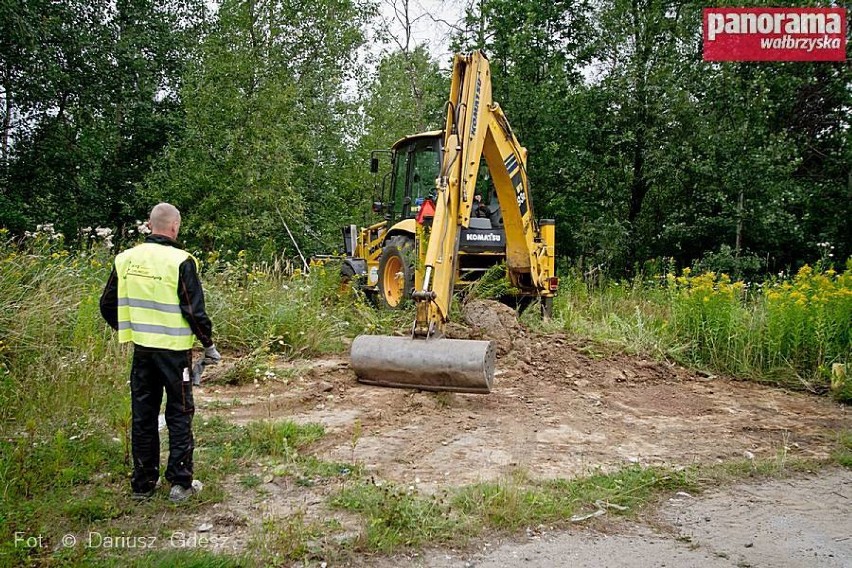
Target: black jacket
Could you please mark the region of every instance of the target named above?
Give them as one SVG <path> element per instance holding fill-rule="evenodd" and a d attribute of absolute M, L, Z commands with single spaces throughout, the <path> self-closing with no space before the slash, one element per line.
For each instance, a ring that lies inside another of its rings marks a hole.
<path fill-rule="evenodd" d="M 195 262 L 191 257 L 180 263 L 179 270 L 177 292 L 181 312 L 192 330 L 204 347 L 213 346 L 212 333 L 212 323 L 206 313 L 204 295 L 197 271 Z M 117 308 L 118 304 L 118 286 L 116 269 L 114 263 L 111 273 L 100 299 L 100 310 L 103 317 L 112 328 L 117 330 L 118 326 Z M 178 243 L 163 235 L 149 235 L 144 242 L 183 248 Z"/>

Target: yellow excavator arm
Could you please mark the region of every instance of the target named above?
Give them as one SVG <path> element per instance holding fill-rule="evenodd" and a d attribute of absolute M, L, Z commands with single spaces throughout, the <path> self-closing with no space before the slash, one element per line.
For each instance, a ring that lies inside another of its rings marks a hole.
<path fill-rule="evenodd" d="M 484 157 L 494 185 L 502 214 L 506 239 L 506 265 L 512 284 L 524 294 L 539 296 L 543 302 L 551 300 L 556 291 L 554 227 L 552 221 L 535 222 L 526 168 L 527 154 L 514 135 L 499 105 L 493 101 L 489 63 L 484 54 L 478 51 L 469 55 L 455 55 L 439 176 L 435 181 L 434 212 L 431 220 L 420 218 L 423 223 L 417 230 L 418 242 L 429 242 L 419 261 L 423 263 L 422 278 L 418 277 L 412 297 L 416 303 L 416 317 L 410 337 L 356 336 L 351 349 L 351 365 L 362 383 L 430 390 L 487 393 L 491 389 L 495 366 L 495 349 L 492 341 L 444 339 L 443 332 L 448 318 L 458 266 L 461 230 L 469 227 L 480 160 Z"/>
<path fill-rule="evenodd" d="M 526 294 L 550 298 L 556 291 L 554 238 L 553 223 L 545 220 L 540 228 L 534 217 L 526 168 L 527 152 L 519 143 L 499 105 L 493 101 L 489 63 L 483 52 L 477 51 L 469 55 L 455 55 L 444 138 L 444 152 L 439 177 L 436 181 L 435 211 L 425 256 L 422 288 L 414 292 L 413 297 L 417 303 L 417 315 L 413 335 L 427 337 L 440 332 L 447 320 L 453 295 L 461 229 L 469 227 L 480 160 L 484 156 L 495 187 L 504 222 L 507 271 L 513 285 Z"/>

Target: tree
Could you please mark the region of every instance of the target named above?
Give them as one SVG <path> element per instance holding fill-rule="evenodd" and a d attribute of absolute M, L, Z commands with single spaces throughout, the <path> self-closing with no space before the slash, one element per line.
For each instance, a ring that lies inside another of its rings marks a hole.
<path fill-rule="evenodd" d="M 645 201 L 647 206 L 636 223 L 638 257 L 674 256 L 682 266 L 712 251 L 731 250 L 735 258 L 743 257 L 744 267 L 753 266 L 755 256 L 772 271 L 818 259 L 818 242 L 835 244 L 839 258 L 850 254 L 848 225 L 841 220 L 850 214 L 848 174 L 849 120 L 852 74 L 848 65 L 831 63 L 705 63 L 700 60 L 700 37 L 691 23 L 700 19 L 700 5 L 682 7 L 680 28 L 676 31 L 680 48 L 665 60 L 676 66 L 659 75 L 667 86 L 654 93 L 662 113 L 653 147 L 663 151 L 651 153 L 657 172 Z"/>
<path fill-rule="evenodd" d="M 420 132 L 442 128 L 445 117 L 444 105 L 449 92 L 449 81 L 423 46 L 419 46 L 409 52 L 397 51 L 386 54 L 380 61 L 376 70 L 370 78 L 363 98 L 364 132 L 360 145 L 363 149 L 388 149 L 393 142 L 404 136 Z"/>
<path fill-rule="evenodd" d="M 601 79 L 589 86 L 598 104 L 593 114 L 603 133 L 591 150 L 600 158 L 598 170 L 605 184 L 595 193 L 608 196 L 625 231 L 623 265 L 627 269 L 650 257 L 671 256 L 685 266 L 709 252 L 731 249 L 735 257 L 757 255 L 771 267 L 792 265 L 816 254 L 816 235 L 837 244 L 850 242 L 837 220 L 848 215 L 848 167 L 839 166 L 849 147 L 850 69 L 846 65 L 829 63 L 706 63 L 701 60 L 700 20 L 702 4 L 646 0 L 611 0 L 599 3 L 597 39 L 594 50 Z M 812 216 L 817 202 L 821 208 L 830 203 L 841 215 L 821 215 L 816 223 Z M 744 265 L 754 266 L 750 257 Z"/>
<path fill-rule="evenodd" d="M 460 31 L 455 38 L 455 50 L 484 49 L 491 62 L 494 98 L 504 109 L 520 141 L 529 151 L 529 173 L 537 217 L 553 217 L 556 221 L 558 254 L 576 258 L 589 252 L 577 236 L 579 227 L 588 235 L 597 232 L 591 224 L 603 229 L 611 224 L 597 224 L 601 200 L 591 196 L 589 187 L 597 184 L 593 168 L 597 158 L 589 150 L 596 133 L 596 122 L 587 113 L 595 107 L 595 100 L 583 86 L 583 71 L 590 61 L 591 54 L 587 48 L 592 37 L 589 3 L 583 0 L 547 2 L 499 0 L 481 0 L 470 5 Z"/>
<path fill-rule="evenodd" d="M 179 128 L 179 109 L 173 96 L 204 2 L 133 0 L 118 1 L 20 2 L 4 2 L 0 11 L 4 29 L 9 30 L 0 44 L 0 66 L 3 70 L 2 190 L 0 194 L 0 222 L 18 232 L 38 222 L 51 220 L 68 233 L 85 224 L 119 225 L 133 217 L 136 207 L 132 188 L 148 168 L 150 159 L 160 152 L 169 131 Z"/>
<path fill-rule="evenodd" d="M 289 246 L 281 221 L 300 227 L 301 245 L 312 252 L 322 238 L 312 222 L 323 217 L 323 210 L 339 200 L 336 187 L 346 134 L 347 106 L 342 98 L 345 81 L 355 72 L 355 50 L 363 41 L 361 26 L 370 14 L 369 7 L 347 0 L 327 0 L 309 3 L 267 0 L 229 0 L 220 5 L 219 18 L 200 49 L 200 60 L 190 69 L 181 92 L 187 123 L 185 135 L 173 141 L 146 181 L 144 193 L 150 200 L 167 199 L 183 210 L 188 239 L 205 248 L 246 249 L 271 254 Z"/>

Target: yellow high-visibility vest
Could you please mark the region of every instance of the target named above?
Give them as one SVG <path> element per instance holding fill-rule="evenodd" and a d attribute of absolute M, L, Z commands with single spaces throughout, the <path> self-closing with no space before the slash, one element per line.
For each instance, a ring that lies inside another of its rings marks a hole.
<path fill-rule="evenodd" d="M 118 280 L 118 338 L 120 342 L 132 342 L 137 345 L 170 350 L 187 350 L 192 348 L 194 340 L 193 332 L 180 310 L 177 292 L 180 264 L 189 258 L 198 263 L 188 252 L 171 246 L 152 243 L 144 243 L 117 255 L 115 264 Z"/>

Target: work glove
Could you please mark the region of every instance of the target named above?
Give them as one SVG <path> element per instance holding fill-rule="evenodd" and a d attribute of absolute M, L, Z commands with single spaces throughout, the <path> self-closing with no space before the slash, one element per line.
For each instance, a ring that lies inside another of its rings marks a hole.
<path fill-rule="evenodd" d="M 192 382 L 194 386 L 199 386 L 201 383 L 204 370 L 206 366 L 217 365 L 221 360 L 221 356 L 215 346 L 214 344 L 204 349 L 204 356 L 196 361 L 192 369 Z"/>
<path fill-rule="evenodd" d="M 217 349 L 216 349 L 215 345 L 211 345 L 205 348 L 204 353 L 204 365 L 214 365 L 218 364 L 221 360 L 221 356 Z"/>

